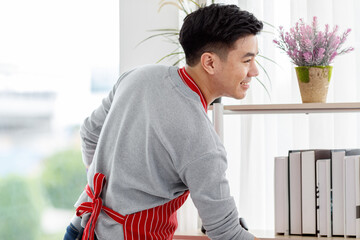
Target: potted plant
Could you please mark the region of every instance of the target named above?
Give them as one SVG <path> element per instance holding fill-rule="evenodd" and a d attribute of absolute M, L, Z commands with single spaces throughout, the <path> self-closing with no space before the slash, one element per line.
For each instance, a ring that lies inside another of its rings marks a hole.
<path fill-rule="evenodd" d="M 285 32 L 282 26 L 279 27 L 279 39 L 273 40 L 276 46 L 283 51 L 290 57 L 292 61 L 297 67 L 295 67 L 302 100 L 303 103 L 316 102 L 326 102 L 327 93 L 333 67 L 330 65 L 336 56 L 344 54 L 354 50 L 352 47 L 342 48 L 342 47 L 352 29 L 348 29 L 340 35 L 338 33 L 338 27 L 337 25 L 330 31 L 328 23 L 325 26 L 325 31 L 319 31 L 318 26 L 317 17 L 313 17 L 312 25 L 305 24 L 302 18 L 297 23 L 296 21 L 295 27 L 290 28 L 290 32 Z"/>

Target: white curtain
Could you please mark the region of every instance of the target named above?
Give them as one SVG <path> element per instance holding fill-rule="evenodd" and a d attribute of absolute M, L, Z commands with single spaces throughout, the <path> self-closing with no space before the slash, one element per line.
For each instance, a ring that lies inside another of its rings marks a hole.
<path fill-rule="evenodd" d="M 239 213 L 247 221 L 249 228 L 255 232 L 262 230 L 273 231 L 274 227 L 273 165 L 274 157 L 287 155 L 288 150 L 293 149 L 324 148 L 360 148 L 359 113 L 340 113 L 336 114 L 308 114 L 256 115 L 225 115 L 224 120 L 224 143 L 228 153 L 229 168 L 227 173 L 230 183 L 232 193 L 236 200 Z M 277 30 L 280 25 L 287 30 L 297 22 L 302 17 L 307 23 L 311 23 L 313 16 L 318 16 L 319 28 L 324 29 L 325 24 L 332 26 L 339 25 L 339 33 L 349 28 L 353 29 L 345 45 L 354 47 L 355 51 L 345 55 L 336 57 L 332 67 L 334 67 L 329 90 L 327 102 L 356 102 L 360 101 L 359 87 L 360 71 L 359 67 L 360 59 L 360 25 L 355 23 L 360 23 L 360 1 L 353 0 L 240 0 L 236 3 L 243 9 L 251 12 L 260 19 L 276 27 L 276 30 L 266 25 L 264 29 L 273 33 L 262 33 L 259 37 L 259 46 L 260 54 L 273 59 L 279 66 L 268 61 L 258 58 L 269 74 L 271 79 L 271 86 L 264 73 L 260 71 L 260 78 L 267 86 L 271 94 L 271 100 L 267 95 L 262 86 L 254 79 L 250 91 L 244 100 L 238 101 L 223 98 L 223 105 L 238 104 L 301 103 L 294 67 L 287 56 L 274 46 L 272 41 L 277 35 Z M 234 1 L 220 1 L 227 3 L 234 3 Z"/>

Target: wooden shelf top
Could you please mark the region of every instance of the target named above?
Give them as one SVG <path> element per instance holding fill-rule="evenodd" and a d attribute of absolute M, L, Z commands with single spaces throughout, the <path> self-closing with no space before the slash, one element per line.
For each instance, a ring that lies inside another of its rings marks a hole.
<path fill-rule="evenodd" d="M 328 113 L 351 112 L 360 112 L 360 102 L 350 102 L 346 103 L 312 103 L 290 104 L 265 104 L 259 105 L 255 104 L 245 105 L 225 105 L 223 110 L 223 114 L 272 114 L 303 113 Z M 211 110 L 214 108 L 212 107 L 209 109 Z"/>

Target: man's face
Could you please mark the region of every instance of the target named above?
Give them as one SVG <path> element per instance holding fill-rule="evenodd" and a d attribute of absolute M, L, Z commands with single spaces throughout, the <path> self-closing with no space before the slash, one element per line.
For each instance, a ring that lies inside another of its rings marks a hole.
<path fill-rule="evenodd" d="M 258 43 L 256 35 L 250 35 L 243 38 L 238 39 L 235 43 L 233 48 L 229 50 L 228 55 L 226 59 L 220 61 L 216 73 L 217 77 L 216 78 L 217 83 L 216 84 L 217 91 L 221 96 L 225 96 L 230 97 L 237 99 L 241 99 L 245 97 L 246 93 L 250 86 L 251 78 L 257 76 L 259 72 L 256 66 L 255 57 L 258 52 Z"/>

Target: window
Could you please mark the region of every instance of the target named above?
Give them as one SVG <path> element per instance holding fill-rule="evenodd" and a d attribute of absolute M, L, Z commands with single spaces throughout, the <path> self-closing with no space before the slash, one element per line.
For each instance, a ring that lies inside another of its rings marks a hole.
<path fill-rule="evenodd" d="M 117 80 L 119 73 L 119 2 L 114 0 L 97 1 L 91 0 L 63 1 L 55 0 L 51 1 L 41 0 L 16 0 L 0 2 L 0 100 L 0 227 L 0 239 L 61 239 L 74 211 L 73 205 L 86 183 L 86 171 L 82 165 L 78 132 L 80 124 Z"/>

